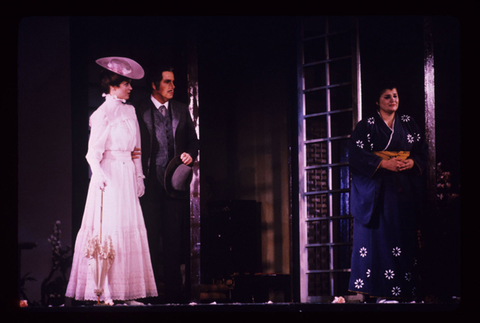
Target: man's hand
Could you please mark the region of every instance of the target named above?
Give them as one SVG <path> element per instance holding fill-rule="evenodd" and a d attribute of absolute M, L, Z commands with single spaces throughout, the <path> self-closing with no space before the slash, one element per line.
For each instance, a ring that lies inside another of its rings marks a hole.
<path fill-rule="evenodd" d="M 131 152 L 132 160 L 137 159 L 141 157 L 141 149 L 136 147 L 135 146 L 134 151 Z"/>
<path fill-rule="evenodd" d="M 188 165 L 193 162 L 193 160 L 191 156 L 187 153 L 183 152 L 185 153 L 182 153 L 180 157 L 182 161 L 185 165 Z"/>

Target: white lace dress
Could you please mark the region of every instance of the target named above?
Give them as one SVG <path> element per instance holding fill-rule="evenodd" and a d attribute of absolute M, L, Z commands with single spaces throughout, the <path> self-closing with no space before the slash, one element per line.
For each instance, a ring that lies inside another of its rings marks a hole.
<path fill-rule="evenodd" d="M 93 275 L 88 269 L 88 259 L 85 255 L 87 242 L 90 237 L 99 235 L 100 225 L 101 191 L 95 179 L 103 176 L 107 183 L 103 195 L 103 214 L 102 237 L 111 236 L 115 257 L 107 274 L 101 299 L 126 300 L 157 296 L 157 292 L 151 262 L 145 224 L 138 197 L 143 193 L 143 175 L 140 159 L 132 161 L 131 152 L 136 147 L 140 147 L 140 134 L 134 107 L 107 94 L 106 100 L 90 117 L 91 133 L 86 157 L 93 174 L 88 191 L 82 223 L 76 239 L 72 268 L 65 296 L 81 300 L 98 300 L 94 291 L 96 287 Z"/>

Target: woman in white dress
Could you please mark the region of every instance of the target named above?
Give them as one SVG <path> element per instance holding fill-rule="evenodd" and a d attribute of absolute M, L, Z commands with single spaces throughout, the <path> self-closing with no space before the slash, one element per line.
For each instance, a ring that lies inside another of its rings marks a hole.
<path fill-rule="evenodd" d="M 136 148 L 140 148 L 140 133 L 134 107 L 126 103 L 132 89 L 130 84 L 132 79 L 141 79 L 144 74 L 142 67 L 133 60 L 122 57 L 107 57 L 95 61 L 102 66 L 102 85 L 104 92 L 105 101 L 90 117 L 91 130 L 86 158 L 92 172 L 82 223 L 76 239 L 72 268 L 65 296 L 81 300 L 97 300 L 95 280 L 88 268 L 89 259 L 85 256 L 88 239 L 100 234 L 100 219 L 102 207 L 102 237 L 111 237 L 111 245 L 116 255 L 107 273 L 100 300 L 109 305 L 113 305 L 113 300 L 127 301 L 127 305 L 142 305 L 134 299 L 158 296 L 151 263 L 145 223 L 138 198 L 144 194 L 143 172 L 140 159 L 132 159 L 131 152 Z"/>

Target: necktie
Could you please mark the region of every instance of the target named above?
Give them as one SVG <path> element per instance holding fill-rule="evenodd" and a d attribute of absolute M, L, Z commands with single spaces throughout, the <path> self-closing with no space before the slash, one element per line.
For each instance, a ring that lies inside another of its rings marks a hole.
<path fill-rule="evenodd" d="M 160 109 L 160 113 L 161 112 L 164 117 L 166 113 L 166 107 L 163 105 L 161 105 L 159 109 Z"/>

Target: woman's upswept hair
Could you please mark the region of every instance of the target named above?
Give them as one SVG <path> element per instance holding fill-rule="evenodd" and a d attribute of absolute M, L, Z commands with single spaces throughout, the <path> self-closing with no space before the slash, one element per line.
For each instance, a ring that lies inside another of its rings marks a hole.
<path fill-rule="evenodd" d="M 375 93 L 376 95 L 376 102 L 378 102 L 378 100 L 383 93 L 387 90 L 391 90 L 395 88 L 398 92 L 399 89 L 396 82 L 394 81 L 385 81 L 378 85 L 378 86 Z"/>
<path fill-rule="evenodd" d="M 117 74 L 106 69 L 102 69 L 100 73 L 100 80 L 103 93 L 108 94 L 110 93 L 110 86 L 116 86 L 118 87 L 121 83 L 125 81 L 127 82 L 131 82 L 131 79 L 121 75 Z"/>

